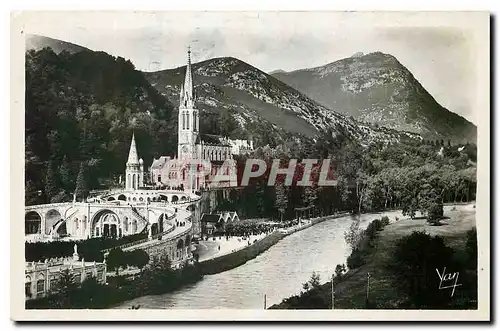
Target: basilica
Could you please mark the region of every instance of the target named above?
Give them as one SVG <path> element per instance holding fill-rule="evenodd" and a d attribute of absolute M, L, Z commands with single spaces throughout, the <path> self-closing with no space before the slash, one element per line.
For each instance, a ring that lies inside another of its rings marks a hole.
<path fill-rule="evenodd" d="M 217 174 L 222 174 L 228 176 L 236 175 L 234 155 L 250 153 L 253 149 L 253 142 L 246 140 L 233 140 L 226 137 L 201 133 L 199 125 L 200 110 L 196 108 L 196 100 L 194 90 L 191 63 L 191 51 L 189 50 L 184 82 L 180 89 L 178 120 L 178 148 L 176 157 L 164 156 L 154 159 L 149 170 L 149 181 L 156 187 L 181 188 L 185 190 L 196 191 L 208 187 Z M 125 181 L 125 188 L 133 190 L 144 187 L 145 180 L 143 159 L 138 159 L 134 136 L 133 135 L 126 168 Z M 229 186 L 228 182 L 221 181 L 218 185 Z"/>

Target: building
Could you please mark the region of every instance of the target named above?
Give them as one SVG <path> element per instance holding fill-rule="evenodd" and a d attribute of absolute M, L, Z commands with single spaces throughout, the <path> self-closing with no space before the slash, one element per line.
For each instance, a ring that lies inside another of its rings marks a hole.
<path fill-rule="evenodd" d="M 86 279 L 93 277 L 100 283 L 106 283 L 106 262 L 86 262 L 82 259 L 80 262 L 75 244 L 75 251 L 72 257 L 62 258 L 55 258 L 47 260 L 43 262 L 25 262 L 25 300 L 40 298 L 46 296 L 52 291 L 56 290 L 57 284 L 63 271 L 68 270 L 72 273 L 76 282 L 82 282 Z"/>
<path fill-rule="evenodd" d="M 126 164 L 125 185 L 125 189 L 128 190 L 138 189 L 144 187 L 144 177 L 143 160 L 142 158 L 138 159 L 137 150 L 135 140 L 135 135 L 133 132 L 132 139 L 128 159 Z"/>
<path fill-rule="evenodd" d="M 232 222 L 239 221 L 239 218 L 236 212 L 219 212 L 221 213 L 203 214 L 203 215 L 200 221 L 201 225 L 201 231 L 202 235 L 211 235 L 219 231 L 223 231 L 225 226 L 228 222 Z"/>
<path fill-rule="evenodd" d="M 191 64 L 190 50 L 188 50 L 188 59 L 184 82 L 180 89 L 178 124 L 178 158 L 172 158 L 168 156 L 162 156 L 158 159 L 155 158 L 149 170 L 152 183 L 156 186 L 163 186 L 174 188 L 181 186 L 186 190 L 196 191 L 211 184 L 217 173 L 235 177 L 236 163 L 232 155 L 239 154 L 246 154 L 253 150 L 253 142 L 245 140 L 232 140 L 225 137 L 200 133 L 199 128 L 199 111 L 196 107 L 196 98 L 194 92 Z M 228 182 L 223 181 L 220 186 L 230 186 Z"/>

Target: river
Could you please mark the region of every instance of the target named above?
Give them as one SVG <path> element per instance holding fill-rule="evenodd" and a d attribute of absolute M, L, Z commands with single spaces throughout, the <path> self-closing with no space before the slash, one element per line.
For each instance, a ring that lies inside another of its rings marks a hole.
<path fill-rule="evenodd" d="M 140 305 L 140 309 L 166 309 L 170 308 L 183 309 L 215 309 L 220 308 L 243 309 L 262 309 L 264 305 L 264 295 L 266 295 L 267 307 L 280 302 L 285 298 L 299 293 L 302 288 L 302 284 L 308 280 L 314 271 L 320 274 L 322 284 L 329 280 L 337 264 L 345 263 L 350 251 L 344 240 L 344 234 L 353 220 L 352 215 L 335 219 L 330 219 L 286 237 L 254 259 L 234 269 L 213 275 L 207 275 L 200 281 L 171 293 L 160 295 L 140 297 L 124 303 L 116 308 L 128 308 L 134 305 Z M 401 211 L 393 211 L 384 213 L 362 215 L 361 227 L 365 228 L 371 220 L 387 215 L 393 222 L 395 216 L 402 218 Z"/>

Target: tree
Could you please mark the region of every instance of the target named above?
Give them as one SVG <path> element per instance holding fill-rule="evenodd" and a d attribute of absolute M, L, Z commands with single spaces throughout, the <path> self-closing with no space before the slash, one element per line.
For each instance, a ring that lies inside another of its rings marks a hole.
<path fill-rule="evenodd" d="M 409 300 L 406 304 L 410 307 L 420 308 L 418 309 L 445 307 L 452 299 L 448 292 L 436 290 L 439 288 L 439 278 L 436 273 L 436 269 L 442 272 L 444 265 L 449 270 L 455 270 L 452 258 L 454 253 L 453 249 L 446 246 L 442 237 L 437 236 L 433 237 L 424 232 L 416 231 L 400 239 L 397 243 L 394 251 L 393 251 L 389 268 L 398 279 L 397 284 L 407 295 Z"/>
<path fill-rule="evenodd" d="M 73 182 L 72 178 L 71 171 L 68 161 L 67 156 L 65 155 L 61 164 L 60 171 L 61 182 L 62 186 L 66 191 L 71 192 L 73 187 Z"/>
<path fill-rule="evenodd" d="M 88 191 L 87 186 L 85 172 L 85 167 L 84 162 L 80 163 L 80 167 L 79 172 L 77 178 L 75 192 L 76 197 L 78 198 L 80 197 L 84 199 L 86 196 Z"/>
<path fill-rule="evenodd" d="M 307 291 L 311 291 L 318 290 L 319 289 L 321 285 L 320 280 L 320 276 L 318 273 L 314 272 L 313 272 L 309 281 L 303 284 L 303 288 L 307 293 Z"/>
<path fill-rule="evenodd" d="M 283 222 L 283 215 L 287 209 L 288 205 L 288 195 L 287 188 L 285 187 L 283 183 L 276 183 L 275 188 L 276 195 L 275 200 L 275 206 L 278 211 L 279 211 L 280 215 L 280 221 Z"/>
<path fill-rule="evenodd" d="M 54 162 L 50 161 L 48 163 L 46 175 L 45 180 L 45 193 L 49 201 L 58 193 L 58 188 L 56 175 L 53 168 L 53 163 Z"/>
<path fill-rule="evenodd" d="M 76 291 L 78 287 L 75 276 L 69 268 L 61 270 L 59 274 L 59 278 L 55 281 L 55 285 L 51 286 L 51 290 L 54 295 L 52 305 L 57 308 L 70 308 L 72 305 L 72 294 Z"/>
<path fill-rule="evenodd" d="M 336 278 L 341 279 L 343 274 L 346 272 L 346 268 L 345 264 L 339 265 L 341 264 L 337 264 L 336 268 L 335 269 Z"/>
<path fill-rule="evenodd" d="M 128 259 L 132 260 L 130 262 L 131 264 L 136 266 L 140 269 L 142 270 L 142 268 L 148 264 L 149 260 L 149 255 L 143 250 L 139 249 L 128 253 L 132 256 Z"/>
<path fill-rule="evenodd" d="M 34 205 L 40 203 L 39 194 L 35 186 L 34 185 L 33 181 L 29 180 L 27 180 L 25 187 L 25 204 L 28 205 Z"/>
<path fill-rule="evenodd" d="M 363 230 L 361 230 L 360 225 L 360 220 L 361 219 L 358 218 L 354 219 L 349 228 L 344 234 L 345 240 L 351 249 L 351 250 L 355 250 L 362 239 L 363 237 Z"/>
<path fill-rule="evenodd" d="M 468 260 L 470 265 L 475 268 L 477 267 L 478 252 L 477 237 L 477 230 L 475 226 L 474 228 L 468 231 L 467 234 L 466 247 L 466 251 L 468 255 Z"/>
<path fill-rule="evenodd" d="M 119 268 L 125 264 L 126 264 L 126 256 L 122 250 L 121 248 L 115 248 L 111 249 L 106 259 L 106 263 L 108 270 L 112 270 L 111 271 L 115 270 L 118 277 L 119 273 Z"/>

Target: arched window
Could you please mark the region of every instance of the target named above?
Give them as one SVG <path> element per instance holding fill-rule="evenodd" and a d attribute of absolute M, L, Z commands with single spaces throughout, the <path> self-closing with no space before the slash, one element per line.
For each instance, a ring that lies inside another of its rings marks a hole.
<path fill-rule="evenodd" d="M 181 117 L 182 115 L 182 128 L 184 131 L 185 127 L 185 113 L 183 110 Z"/>
<path fill-rule="evenodd" d="M 136 187 L 136 176 L 134 173 L 132 176 L 132 187 L 130 188 L 135 189 Z"/>
<path fill-rule="evenodd" d="M 197 128 L 196 123 L 197 123 L 196 119 L 197 115 L 196 117 L 196 112 L 193 112 L 193 131 L 197 131 Z"/>
<path fill-rule="evenodd" d="M 190 122 L 189 118 L 190 118 L 188 114 L 186 114 L 187 123 L 186 124 L 186 129 L 189 130 L 190 128 Z"/>
<path fill-rule="evenodd" d="M 37 277 L 36 290 L 37 294 L 39 295 L 44 292 L 45 292 L 45 279 L 44 275 L 40 273 Z"/>

